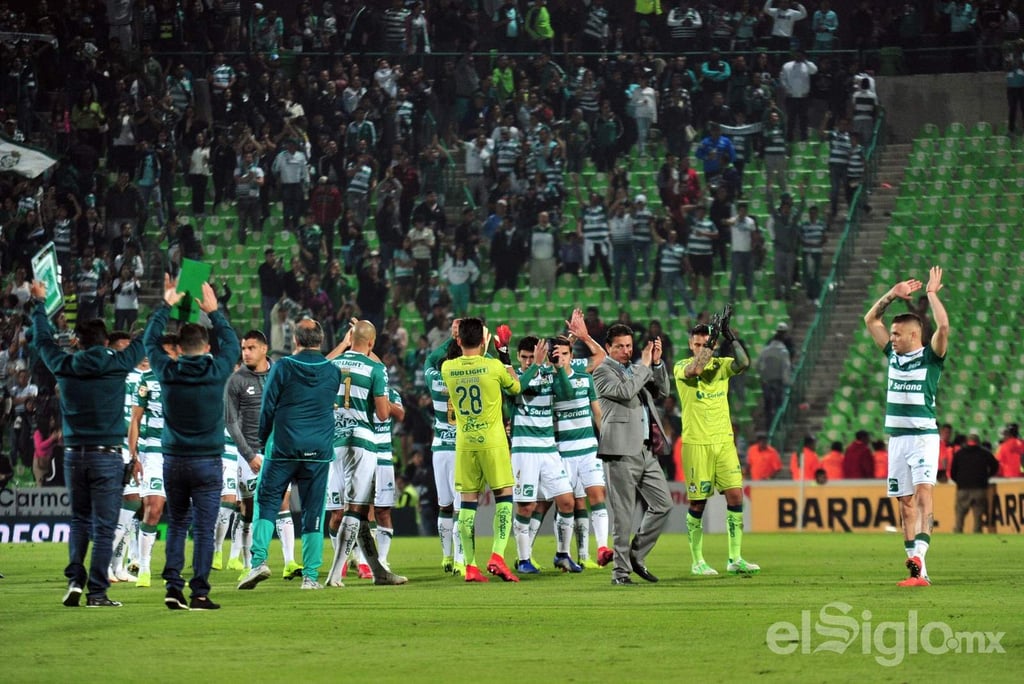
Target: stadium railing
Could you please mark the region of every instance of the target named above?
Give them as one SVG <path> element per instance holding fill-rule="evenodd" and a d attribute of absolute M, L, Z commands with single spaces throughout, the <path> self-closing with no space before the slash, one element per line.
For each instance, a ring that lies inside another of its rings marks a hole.
<path fill-rule="evenodd" d="M 812 373 L 818 362 L 822 352 L 827 347 L 828 331 L 845 278 L 850 269 L 859 232 L 862 208 L 867 202 L 866 195 L 874 185 L 885 137 L 886 114 L 883 109 L 878 117 L 866 155 L 866 164 L 864 181 L 855 192 L 843 231 L 839 238 L 829 274 L 823 283 L 821 305 L 809 327 L 799 353 L 799 361 L 793 371 L 791 385 L 787 389 L 783 403 L 773 419 L 769 431 L 768 441 L 782 454 L 793 446 L 787 443 L 800 406 L 806 397 Z"/>

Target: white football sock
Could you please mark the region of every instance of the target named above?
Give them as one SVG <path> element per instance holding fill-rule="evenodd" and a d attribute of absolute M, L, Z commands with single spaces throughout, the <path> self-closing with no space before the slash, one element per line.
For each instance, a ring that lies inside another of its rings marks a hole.
<path fill-rule="evenodd" d="M 229 507 L 221 506 L 218 511 L 215 529 L 215 536 L 214 553 L 222 552 L 222 547 L 228 531 L 233 510 Z"/>
<path fill-rule="evenodd" d="M 157 535 L 156 531 L 152 532 L 140 531 L 140 551 L 139 560 L 140 572 L 150 572 L 151 566 L 151 560 L 153 548 L 156 540 Z"/>
<path fill-rule="evenodd" d="M 393 528 L 386 528 L 378 525 L 376 532 L 376 538 L 378 550 L 378 556 L 381 563 L 385 568 L 389 568 L 388 560 L 388 556 L 394 532 Z"/>
<path fill-rule="evenodd" d="M 453 557 L 454 563 L 465 564 L 465 554 L 460 531 L 457 522 L 459 515 L 459 509 L 454 509 L 452 521 L 453 527 L 452 531 Z"/>
<path fill-rule="evenodd" d="M 282 549 L 284 564 L 287 565 L 294 562 L 295 555 L 295 539 L 294 524 L 290 513 L 279 513 L 275 523 L 275 526 L 282 545 Z"/>
<path fill-rule="evenodd" d="M 530 555 L 526 558 L 532 558 L 532 549 L 540 528 L 543 521 L 543 517 L 531 517 L 529 525 L 529 541 Z"/>
<path fill-rule="evenodd" d="M 512 530 L 516 543 L 518 560 L 521 561 L 529 560 L 531 551 L 532 539 L 530 532 L 530 524 L 519 521 L 519 516 L 514 516 Z"/>
<path fill-rule="evenodd" d="M 454 520 L 451 516 L 439 516 L 437 521 L 438 525 L 438 530 L 442 546 L 442 554 L 445 559 L 452 556 Z"/>
<path fill-rule="evenodd" d="M 234 517 L 234 524 L 231 530 L 231 540 L 230 559 L 238 558 L 241 554 L 244 548 L 243 543 L 244 533 L 242 520 L 240 515 L 236 513 Z"/>
<path fill-rule="evenodd" d="M 244 568 L 247 569 L 251 568 L 251 550 L 253 541 L 252 530 L 252 522 L 243 522 L 243 549 L 242 553 Z"/>
<path fill-rule="evenodd" d="M 343 517 L 338 536 L 339 540 L 327 579 L 328 582 L 341 581 L 342 577 L 342 568 L 356 545 L 358 536 L 360 521 L 357 516 L 347 514 Z"/>
<path fill-rule="evenodd" d="M 593 533 L 597 547 L 600 548 L 608 546 L 609 525 L 608 510 L 602 506 L 600 509 L 592 509 L 590 516 Z"/>
<path fill-rule="evenodd" d="M 577 545 L 577 554 L 580 562 L 589 558 L 589 544 L 590 518 L 585 515 L 582 517 L 574 517 L 573 524 Z"/>
<path fill-rule="evenodd" d="M 572 513 L 563 514 L 562 512 L 557 512 L 555 524 L 556 542 L 557 554 L 569 554 L 573 532 L 573 523 L 574 519 Z"/>

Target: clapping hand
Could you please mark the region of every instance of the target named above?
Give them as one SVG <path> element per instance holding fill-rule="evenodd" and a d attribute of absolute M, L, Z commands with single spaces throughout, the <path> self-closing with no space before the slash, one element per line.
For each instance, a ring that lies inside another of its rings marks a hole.
<path fill-rule="evenodd" d="M 660 336 L 654 338 L 653 342 L 652 357 L 652 362 L 656 364 L 660 363 L 662 359 L 663 348 L 662 341 Z"/>
<path fill-rule="evenodd" d="M 177 279 L 172 280 L 169 274 L 165 274 L 164 283 L 164 300 L 168 305 L 173 307 L 183 299 L 185 293 L 177 292 Z"/>
<path fill-rule="evenodd" d="M 649 367 L 653 362 L 655 343 L 654 341 L 648 341 L 641 353 L 641 364 Z M 659 356 L 660 358 L 660 351 Z"/>
<path fill-rule="evenodd" d="M 941 281 L 943 271 L 941 267 L 937 266 L 931 266 L 929 274 L 929 279 L 926 288 L 926 292 L 930 294 L 932 293 L 936 293 L 942 289 L 943 285 Z"/>
<path fill-rule="evenodd" d="M 895 297 L 909 301 L 911 299 L 911 295 L 922 287 L 922 283 L 916 279 L 909 279 L 896 284 L 891 288 L 890 293 Z M 941 269 L 939 277 L 941 278 Z"/>
<path fill-rule="evenodd" d="M 730 323 L 733 312 L 733 308 L 731 304 L 727 304 L 722 314 L 720 323 L 721 327 L 721 333 L 726 340 L 731 342 L 735 340 L 735 335 L 731 329 Z"/>

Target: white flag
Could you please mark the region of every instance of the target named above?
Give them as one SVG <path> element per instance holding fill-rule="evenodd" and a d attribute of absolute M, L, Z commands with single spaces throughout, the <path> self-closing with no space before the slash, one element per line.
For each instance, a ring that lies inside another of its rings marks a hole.
<path fill-rule="evenodd" d="M 16 143 L 7 138 L 0 136 L 0 172 L 12 172 L 27 178 L 36 178 L 56 164 L 57 160 L 40 150 L 24 145 Z"/>

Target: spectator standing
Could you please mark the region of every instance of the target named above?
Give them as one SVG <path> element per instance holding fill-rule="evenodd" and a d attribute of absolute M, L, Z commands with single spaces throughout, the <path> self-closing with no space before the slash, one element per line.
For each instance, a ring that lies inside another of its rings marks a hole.
<path fill-rule="evenodd" d="M 140 224 L 140 217 L 144 210 L 144 204 L 139 191 L 130 181 L 130 176 L 128 172 L 120 172 L 114 185 L 109 188 L 104 199 L 104 205 L 106 236 L 107 241 L 113 240 L 120 234 L 122 225 L 127 221 L 135 230 Z"/>
<path fill-rule="evenodd" d="M 639 157 L 647 158 L 647 144 L 652 124 L 658 123 L 658 94 L 650 85 L 650 79 L 645 75 L 641 75 L 637 87 L 633 89 L 630 98 L 634 118 L 636 122 L 638 139 L 637 150 Z"/>
<path fill-rule="evenodd" d="M 849 121 L 843 116 L 838 122 L 835 129 L 828 132 L 827 137 L 829 144 L 829 154 L 828 161 L 830 177 L 830 223 L 837 217 L 840 192 L 846 190 L 846 180 L 850 157 L 851 147 L 849 132 Z"/>
<path fill-rule="evenodd" d="M 812 19 L 812 29 L 814 36 L 813 51 L 818 52 L 828 52 L 832 51 L 839 26 L 838 14 L 832 9 L 830 0 L 822 0 L 820 7 L 815 12 Z"/>
<path fill-rule="evenodd" d="M 708 127 L 709 135 L 702 140 L 696 153 L 696 157 L 703 162 L 703 169 L 706 183 L 711 184 L 720 176 L 722 172 L 735 158 L 735 152 L 731 140 L 727 137 L 722 135 L 721 125 L 717 122 L 711 122 Z"/>
<path fill-rule="evenodd" d="M 811 87 L 811 77 L 818 73 L 818 67 L 812 62 L 807 60 L 806 54 L 803 50 L 797 49 L 794 59 L 784 64 L 780 73 L 780 83 L 786 98 L 787 139 L 793 142 L 795 129 L 799 125 L 800 140 L 806 141 L 808 137 L 808 124 L 809 98 Z"/>
<path fill-rule="evenodd" d="M 256 161 L 252 152 L 244 152 L 239 165 L 234 171 L 235 192 L 238 216 L 238 242 L 245 246 L 249 232 L 262 232 L 262 215 L 260 203 L 260 190 L 265 182 L 265 173 Z"/>
<path fill-rule="evenodd" d="M 1019 427 L 1017 423 L 1010 423 L 1004 428 L 997 452 L 997 458 L 1000 464 L 999 476 L 1005 478 L 1021 477 L 1024 472 L 1022 468 L 1022 457 L 1024 457 L 1024 443 L 1019 434 Z"/>
<path fill-rule="evenodd" d="M 828 481 L 834 481 L 844 479 L 843 452 L 843 447 L 842 442 L 831 442 L 830 451 L 820 459 L 821 469 L 824 471 Z"/>
<path fill-rule="evenodd" d="M 518 276 L 525 261 L 529 256 L 532 262 L 533 239 L 531 234 L 528 242 L 517 228 L 512 219 L 506 216 L 491 243 L 490 258 L 495 277 L 494 284 L 495 291 L 503 288 L 516 291 L 518 283 Z M 505 201 L 499 199 L 499 204 Z"/>
<path fill-rule="evenodd" d="M 866 77 L 858 80 L 855 91 L 852 96 L 853 122 L 853 131 L 859 134 L 861 142 L 871 140 L 873 133 L 875 120 L 879 104 L 878 97 L 871 85 L 871 81 Z M 1024 79 L 1021 84 L 1024 86 Z"/>
<path fill-rule="evenodd" d="M 454 254 L 447 257 L 440 270 L 440 277 L 446 284 L 452 300 L 452 312 L 456 318 L 464 317 L 468 313 L 471 286 L 478 280 L 480 274 L 479 269 L 474 262 L 466 258 L 466 251 L 464 246 L 460 244 L 455 247 Z"/>
<path fill-rule="evenodd" d="M 205 282 L 197 305 L 212 321 L 217 348 L 213 356 L 207 329 L 197 324 L 184 324 L 179 331 L 180 354 L 174 360 L 160 343 L 172 307 L 183 298 L 169 276 L 165 276 L 164 305 L 157 309 L 151 317 L 143 339 L 152 370 L 161 384 L 165 420 L 162 442 L 168 521 L 165 568 L 162 574 L 167 586 L 165 604 L 169 609 L 212 610 L 220 607 L 209 598 L 209 577 L 214 549 L 214 532 L 220 500 L 224 446 L 224 387 L 242 350 L 237 336 L 218 308 L 217 298 L 211 286 Z M 186 605 L 183 589 L 185 584 L 180 572 L 185 568 L 185 541 L 190 522 L 194 541 L 192 562 L 191 599 Z"/>
<path fill-rule="evenodd" d="M 719 48 L 713 46 L 708 60 L 702 63 L 700 70 L 702 87 L 707 94 L 724 93 L 729 89 L 729 83 L 732 73 L 729 63 L 721 58 Z"/>
<path fill-rule="evenodd" d="M 308 160 L 305 153 L 299 149 L 299 141 L 292 136 L 286 140 L 285 149 L 279 153 L 274 160 L 272 170 L 279 184 L 283 213 L 283 226 L 284 230 L 294 231 L 302 215 L 305 202 L 305 189 L 309 182 L 308 167 Z"/>
<path fill-rule="evenodd" d="M 783 301 L 788 300 L 793 276 L 800 235 L 800 220 L 806 204 L 806 186 L 800 186 L 801 203 L 794 211 L 792 196 L 788 193 L 783 193 L 778 207 L 771 209 L 771 219 L 769 223 L 769 232 L 773 240 L 774 252 L 774 276 L 775 298 Z M 767 205 L 773 207 L 773 195 L 770 185 L 767 189 Z"/>
<path fill-rule="evenodd" d="M 71 529 L 68 548 L 69 562 L 64 572 L 69 584 L 62 602 L 67 607 L 78 607 L 84 589 L 88 587 L 87 605 L 91 607 L 117 607 L 122 604 L 107 597 L 109 567 L 113 553 L 113 538 L 121 503 L 126 465 L 121 456 L 121 446 L 126 436 L 123 403 L 109 398 L 123 396 L 126 375 L 143 359 L 143 343 L 137 338 L 119 353 L 108 349 L 107 330 L 102 320 L 82 320 L 76 327 L 79 351 L 72 355 L 60 349 L 54 340 L 43 303 L 46 293 L 43 283 L 33 282 L 30 294 L 36 302 L 32 315 L 34 333 L 32 344 L 44 364 L 55 377 L 59 392 L 65 448 L 64 473 L 69 492 L 71 515 Z M 84 561 L 90 539 L 94 543 L 91 561 L 87 574 Z"/>
<path fill-rule="evenodd" d="M 617 302 L 622 302 L 621 289 L 623 272 L 625 272 L 629 290 L 629 301 L 635 301 L 637 297 L 637 284 L 636 273 L 637 259 L 634 247 L 633 217 L 627 211 L 628 200 L 615 202 L 612 206 L 611 215 L 608 220 L 610 241 L 612 251 L 611 258 L 613 266 L 613 293 Z"/>
<path fill-rule="evenodd" d="M 611 286 L 610 241 L 610 235 L 608 213 L 601 195 L 588 189 L 589 195 L 589 204 L 584 208 L 578 184 L 576 192 L 579 205 L 583 208 L 577 226 L 577 232 L 583 239 L 583 245 L 584 267 L 588 273 L 594 273 L 599 264 L 607 286 Z"/>
<path fill-rule="evenodd" d="M 754 258 L 753 251 L 755 234 L 763 241 L 756 219 L 749 215 L 749 203 L 741 200 L 737 205 L 737 215 L 730 220 L 732 244 L 731 255 L 731 264 L 729 286 L 729 301 L 736 301 L 736 284 L 742 278 L 749 302 L 754 302 L 753 282 L 754 266 Z"/>
<path fill-rule="evenodd" d="M 874 465 L 874 479 L 883 479 L 887 478 L 888 470 L 888 454 L 886 442 L 882 440 L 875 440 L 871 445 L 873 451 Z M 940 463 L 940 472 L 946 470 Z"/>
<path fill-rule="evenodd" d="M 766 0 L 763 10 L 764 14 L 772 19 L 771 38 L 771 48 L 775 51 L 785 53 L 791 49 L 794 39 L 795 23 L 807 18 L 807 12 L 803 5 L 798 2 L 790 2 L 790 0 L 778 0 L 778 7 L 774 6 L 773 0 Z"/>
<path fill-rule="evenodd" d="M 265 248 L 264 253 L 265 258 L 258 271 L 261 299 L 261 309 L 263 317 L 263 330 L 270 332 L 272 320 L 271 314 L 274 307 L 280 300 L 284 293 L 282 259 L 277 257 L 273 248 Z"/>
<path fill-rule="evenodd" d="M 1006 73 L 1006 91 L 1008 106 L 1008 129 L 1011 134 L 1016 133 L 1017 112 L 1020 111 L 1022 119 L 1024 119 L 1024 41 L 1018 40 L 1007 49 L 1004 57 Z"/>
<path fill-rule="evenodd" d="M 205 218 L 205 201 L 208 179 L 212 175 L 211 158 L 211 149 L 203 132 L 198 132 L 195 138 L 195 147 L 190 151 L 188 173 L 190 186 L 192 191 L 191 208 L 193 215 L 200 218 Z"/>
<path fill-rule="evenodd" d="M 535 0 L 531 9 L 527 12 L 525 26 L 527 33 L 534 43 L 535 49 L 550 54 L 553 48 L 555 32 L 552 26 L 551 16 L 547 6 L 547 0 Z"/>
<path fill-rule="evenodd" d="M 785 126 L 778 111 L 773 109 L 768 116 L 761 140 L 763 157 L 766 175 L 766 183 L 769 187 L 776 182 L 781 190 L 785 192 L 787 188 L 787 162 L 788 152 Z"/>
<path fill-rule="evenodd" d="M 774 335 L 759 356 L 756 362 L 756 369 L 760 377 L 764 403 L 764 417 L 765 431 L 770 430 L 776 414 L 783 404 L 786 388 L 791 384 L 792 362 L 791 355 L 783 341 L 789 326 L 785 323 L 780 323 L 777 327 Z"/>
<path fill-rule="evenodd" d="M 664 288 L 669 314 L 674 317 L 678 314 L 677 302 L 680 298 L 686 307 L 687 315 L 691 318 L 697 318 L 685 279 L 685 275 L 690 268 L 685 247 L 678 242 L 678 236 L 676 230 L 670 229 L 665 239 L 661 242 L 657 258 L 658 280 L 660 286 Z"/>
<path fill-rule="evenodd" d="M 973 512 L 974 520 L 973 532 L 977 534 L 981 533 L 985 519 L 991 514 L 988 499 L 989 479 L 998 473 L 1000 465 L 991 451 L 982 446 L 978 434 L 972 434 L 968 436 L 967 444 L 957 452 L 953 459 L 950 476 L 957 486 L 954 533 L 962 533 L 964 520 L 969 509 Z"/>
<path fill-rule="evenodd" d="M 543 210 L 537 216 L 537 223 L 530 232 L 529 241 L 529 259 L 530 287 L 540 289 L 548 299 L 553 295 L 556 282 L 557 263 L 556 256 L 559 250 L 559 239 L 554 227 L 551 223 L 549 213 Z"/>
<path fill-rule="evenodd" d="M 672 52 L 683 53 L 692 50 L 694 41 L 703 24 L 702 17 L 692 3 L 687 0 L 679 0 L 678 4 L 668 12 L 666 19 L 669 35 L 669 46 Z"/>
<path fill-rule="evenodd" d="M 11 460 L 16 466 L 16 473 L 19 477 L 27 472 L 31 472 L 33 459 L 32 443 L 33 423 L 34 418 L 32 408 L 33 404 L 39 393 L 38 386 L 30 381 L 30 374 L 28 370 L 18 370 L 14 384 L 10 388 L 9 392 L 12 408 L 12 418 L 9 433 L 9 444 Z"/>
<path fill-rule="evenodd" d="M 114 297 L 115 320 L 114 329 L 120 331 L 130 331 L 138 316 L 139 300 L 139 294 L 142 288 L 141 283 L 129 264 L 125 263 L 121 265 L 118 277 L 114 279 L 112 286 Z"/>
<path fill-rule="evenodd" d="M 843 477 L 847 479 L 874 479 L 874 456 L 871 447 L 870 434 L 864 430 L 856 432 L 855 440 L 848 445 L 844 453 L 843 464 Z"/>
<path fill-rule="evenodd" d="M 821 268 L 823 247 L 827 240 L 826 227 L 819 219 L 817 206 L 812 206 L 808 212 L 808 220 L 800 224 L 800 245 L 803 258 L 803 281 L 805 292 L 808 298 L 816 307 L 820 306 L 821 282 Z"/>

